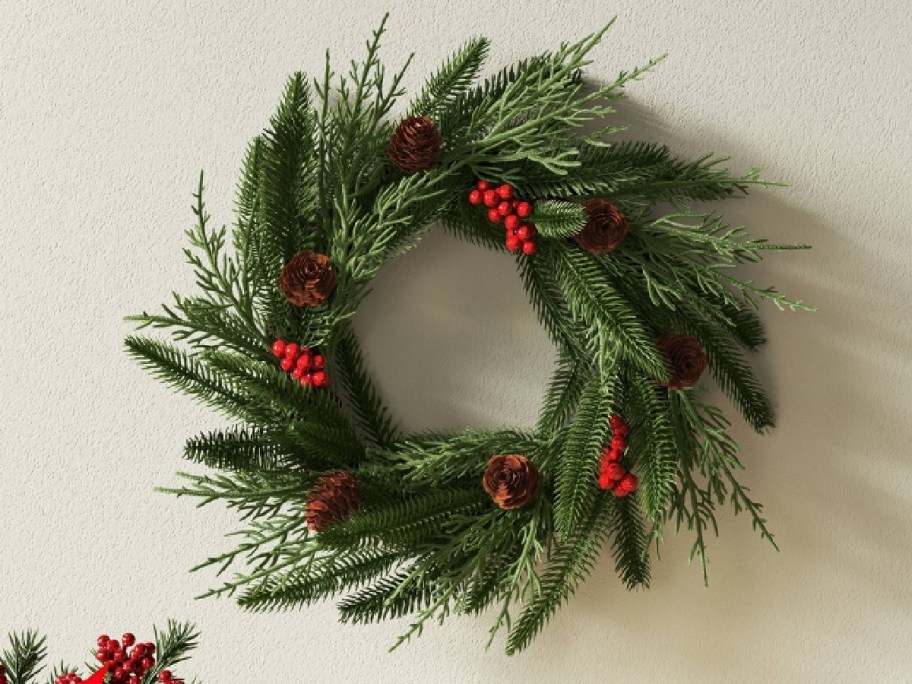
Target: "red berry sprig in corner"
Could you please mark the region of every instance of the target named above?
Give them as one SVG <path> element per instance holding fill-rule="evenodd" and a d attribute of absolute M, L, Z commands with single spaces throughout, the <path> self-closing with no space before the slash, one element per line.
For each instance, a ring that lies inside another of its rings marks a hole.
<path fill-rule="evenodd" d="M 612 430 L 612 437 L 608 447 L 602 450 L 599 466 L 599 474 L 598 483 L 600 488 L 605 490 L 611 489 L 615 496 L 623 497 L 637 490 L 639 482 L 636 476 L 622 465 L 621 458 L 628 445 L 629 425 L 619 416 L 615 414 L 610 417 L 609 423 Z"/>
<path fill-rule="evenodd" d="M 100 635 L 97 639 L 96 659 L 104 666 L 109 667 L 109 684 L 140 684 L 147 672 L 155 666 L 155 645 L 151 642 L 137 642 L 136 638 L 131 632 L 123 634 L 120 641 L 111 638 L 105 634 Z M 78 684 L 84 681 L 72 672 L 57 676 L 54 684 Z"/>
<path fill-rule="evenodd" d="M 537 248 L 535 240 L 537 232 L 533 223 L 523 221 L 532 216 L 534 209 L 532 203 L 515 198 L 513 187 L 506 183 L 493 188 L 489 181 L 478 180 L 476 187 L 468 193 L 468 202 L 474 206 L 487 206 L 487 218 L 493 223 L 503 223 L 506 230 L 506 248 L 512 252 L 522 251 L 527 256 L 535 255 Z"/>
<path fill-rule="evenodd" d="M 280 339 L 275 341 L 272 347 L 273 355 L 281 359 L 280 364 L 281 368 L 304 386 L 313 386 L 319 388 L 324 388 L 330 386 L 330 379 L 326 369 L 325 360 L 322 355 L 307 347 L 302 347 L 293 342 L 287 343 Z"/>

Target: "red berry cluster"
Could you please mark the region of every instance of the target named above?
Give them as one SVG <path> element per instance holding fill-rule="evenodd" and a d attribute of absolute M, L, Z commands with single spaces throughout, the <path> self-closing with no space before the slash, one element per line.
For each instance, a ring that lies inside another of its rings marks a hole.
<path fill-rule="evenodd" d="M 515 199 L 513 187 L 508 184 L 502 184 L 494 188 L 488 181 L 478 180 L 476 188 L 468 193 L 468 202 L 475 206 L 484 205 L 487 209 L 487 218 L 494 223 L 503 222 L 506 229 L 506 248 L 512 252 L 522 251 L 526 255 L 530 256 L 536 253 L 537 247 L 535 240 L 537 232 L 533 223 L 522 222 L 532 216 L 534 209 L 531 202 Z"/>
<path fill-rule="evenodd" d="M 109 667 L 110 679 L 110 684 L 139 684 L 145 675 L 155 664 L 155 646 L 152 642 L 138 643 L 135 636 L 129 632 L 122 635 L 122 640 L 112 639 L 106 634 L 100 635 L 97 639 L 96 660 Z M 68 673 L 57 678 L 55 684 L 77 684 L 83 681 L 74 674 Z"/>
<path fill-rule="evenodd" d="M 324 357 L 309 348 L 300 346 L 295 342 L 287 343 L 281 339 L 275 341 L 272 347 L 272 354 L 281 359 L 280 365 L 283 371 L 290 373 L 293 378 L 300 381 L 301 385 L 322 388 L 330 386 L 330 379 L 326 371 Z"/>
<path fill-rule="evenodd" d="M 8 684 L 8 681 L 6 673 L 6 668 L 3 662 L 0 660 L 0 684 Z"/>
<path fill-rule="evenodd" d="M 620 461 L 622 456 L 628 445 L 629 425 L 619 416 L 615 414 L 610 417 L 609 423 L 612 430 L 612 436 L 609 446 L 602 450 L 599 467 L 599 475 L 598 484 L 601 489 L 611 489 L 615 496 L 624 497 L 638 488 L 638 480 L 635 475 L 624 467 Z"/>

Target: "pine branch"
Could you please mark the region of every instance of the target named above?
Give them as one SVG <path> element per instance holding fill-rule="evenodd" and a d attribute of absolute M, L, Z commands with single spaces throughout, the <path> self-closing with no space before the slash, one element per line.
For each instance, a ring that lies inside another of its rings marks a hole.
<path fill-rule="evenodd" d="M 587 516 L 596 495 L 596 471 L 599 455 L 608 431 L 608 420 L 614 399 L 613 392 L 614 380 L 594 376 L 587 384 L 582 394 L 577 411 L 570 424 L 557 464 L 555 516 L 555 528 L 560 534 L 570 535 Z"/>
<path fill-rule="evenodd" d="M 9 637 L 10 647 L 0 655 L 0 661 L 4 664 L 9 684 L 30 684 L 30 680 L 37 676 L 47 655 L 46 638 L 32 630 L 20 633 L 13 632 Z"/>
<path fill-rule="evenodd" d="M 586 221 L 586 215 L 580 203 L 552 200 L 545 200 L 535 204 L 535 213 L 533 220 L 538 231 L 543 237 L 562 238 L 573 236 L 581 231 Z"/>
<path fill-rule="evenodd" d="M 171 670 L 177 665 L 187 660 L 190 652 L 198 647 L 199 633 L 192 623 L 180 623 L 173 620 L 169 620 L 165 629 L 160 632 L 156 627 L 154 639 L 156 646 L 156 663 L 146 674 L 144 678 L 146 684 L 150 684 L 155 681 L 162 670 Z"/>
<path fill-rule="evenodd" d="M 468 41 L 433 74 L 409 107 L 409 113 L 436 118 L 441 111 L 453 106 L 472 84 L 484 63 L 489 47 L 489 41 L 483 37 L 477 37 Z"/>
<path fill-rule="evenodd" d="M 652 336 L 648 333 L 630 304 L 600 275 L 597 261 L 580 251 L 572 250 L 560 250 L 552 255 L 560 282 L 571 312 L 588 324 L 590 331 L 600 340 L 600 347 L 611 352 L 618 352 L 622 359 L 656 379 L 664 379 L 667 375 L 664 361 L 658 353 Z M 603 368 L 605 361 L 604 356 L 601 360 Z"/>
<path fill-rule="evenodd" d="M 629 590 L 642 586 L 648 588 L 650 580 L 649 538 L 644 529 L 639 509 L 639 495 L 629 495 L 622 498 L 610 496 L 612 502 L 610 506 L 611 513 L 609 528 L 613 538 L 612 549 L 618 574 Z M 609 498 L 609 493 L 604 493 L 603 498 Z"/>
<path fill-rule="evenodd" d="M 396 437 L 397 431 L 387 409 L 381 400 L 365 368 L 360 345 L 350 326 L 346 325 L 343 329 L 336 344 L 334 357 L 336 373 L 345 391 L 348 404 L 354 413 L 359 426 L 371 445 L 379 447 L 387 447 Z"/>
<path fill-rule="evenodd" d="M 272 470 L 278 468 L 281 462 L 279 451 L 264 428 L 257 427 L 236 426 L 225 430 L 204 433 L 188 440 L 185 447 L 185 457 L 193 462 L 200 463 L 216 469 L 236 471 L 243 470 Z"/>
<path fill-rule="evenodd" d="M 631 408 L 630 427 L 630 452 L 640 479 L 639 499 L 645 515 L 652 520 L 658 522 L 664 518 L 667 504 L 674 490 L 678 464 L 672 428 L 668 418 L 669 409 L 666 389 L 656 387 L 654 381 L 636 373 L 630 373 L 629 380 Z"/>
<path fill-rule="evenodd" d="M 507 655 L 512 655 L 524 649 L 551 618 L 561 604 L 569 598 L 579 584 L 591 571 L 598 553 L 607 538 L 612 507 L 608 503 L 608 497 L 602 496 L 596 502 L 591 512 L 574 533 L 560 543 L 552 555 L 541 579 L 541 583 L 510 632 L 506 648 Z"/>

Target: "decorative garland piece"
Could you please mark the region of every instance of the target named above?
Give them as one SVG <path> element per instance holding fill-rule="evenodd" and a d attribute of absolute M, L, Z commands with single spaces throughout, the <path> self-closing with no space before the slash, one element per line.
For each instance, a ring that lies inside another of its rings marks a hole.
<path fill-rule="evenodd" d="M 127 632 L 119 640 L 104 634 L 98 637 L 95 657 L 98 663 L 86 680 L 80 676 L 77 669 L 62 662 L 50 672 L 48 681 L 52 684 L 183 684 L 185 680 L 177 678 L 170 669 L 187 659 L 188 653 L 197 647 L 198 634 L 192 625 L 169 622 L 165 631 L 154 630 L 154 640 L 147 642 L 139 642 L 133 633 Z M 10 647 L 0 655 L 0 684 L 34 684 L 41 673 L 47 654 L 46 639 L 33 632 L 9 635 Z"/>
<path fill-rule="evenodd" d="M 761 510 L 735 475 L 742 466 L 721 409 L 707 403 L 698 383 L 710 374 L 756 431 L 773 426 L 773 408 L 746 358 L 766 341 L 756 307 L 762 299 L 791 310 L 810 307 L 740 277 L 733 267 L 760 260 L 764 251 L 802 248 L 755 239 L 713 214 L 691 212 L 685 205 L 747 193 L 748 186 L 767 185 L 757 170 L 734 176 L 713 156 L 682 162 L 661 144 L 611 141 L 623 127 L 604 123 L 624 86 L 654 66 L 657 60 L 603 85 L 585 81 L 581 72 L 604 32 L 520 62 L 475 85 L 489 42 L 471 39 L 440 67 L 408 104 L 400 107 L 402 70 L 390 76 L 377 57 L 383 26 L 367 42 L 367 57 L 339 78 L 329 68 L 315 82 L 295 73 L 268 128 L 250 143 L 240 181 L 233 232 L 211 228 L 200 181 L 187 254 L 201 292 L 179 296 L 160 313 L 131 317 L 138 325 L 169 329 L 179 344 L 133 335 L 126 342 L 129 353 L 157 377 L 238 421 L 236 426 L 189 439 L 186 457 L 224 472 L 212 475 L 186 475 L 189 485 L 169 491 L 235 507 L 246 525 L 237 547 L 203 563 L 222 569 L 249 562 L 209 595 L 236 594 L 242 607 L 257 610 L 297 607 L 342 593 L 341 620 L 356 623 L 413 615 L 413 623 L 397 644 L 420 632 L 428 619 L 498 607 L 491 635 L 507 627 L 507 653 L 524 649 L 591 568 L 601 548 L 610 549 L 626 587 L 648 586 L 651 543 L 658 545 L 666 521 L 695 534 L 692 553 L 706 568 L 705 539 L 716 528 L 715 507 L 726 501 L 749 515 L 760 534 L 773 543 Z M 350 321 L 382 265 L 413 246 L 438 221 L 453 234 L 493 250 L 514 253 L 520 278 L 557 351 L 557 364 L 535 427 L 402 435 L 368 375 Z M 403 118 L 390 120 L 395 103 Z"/>

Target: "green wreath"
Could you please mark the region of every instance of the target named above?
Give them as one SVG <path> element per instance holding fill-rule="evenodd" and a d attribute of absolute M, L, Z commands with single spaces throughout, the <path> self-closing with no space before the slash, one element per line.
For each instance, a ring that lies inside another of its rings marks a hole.
<path fill-rule="evenodd" d="M 341 594 L 341 620 L 356 623 L 413 615 L 412 624 L 396 645 L 420 632 L 428 619 L 500 606 L 490 636 L 506 627 L 508 654 L 523 649 L 591 568 L 601 547 L 610 545 L 621 580 L 630 588 L 649 585 L 650 551 L 668 520 L 695 533 L 692 555 L 706 565 L 704 539 L 715 527 L 714 508 L 727 500 L 750 516 L 762 536 L 774 543 L 760 509 L 735 477 L 741 465 L 722 410 L 706 403 L 696 384 L 706 366 L 755 431 L 773 426 L 773 408 L 745 357 L 765 342 L 756 306 L 761 299 L 789 309 L 810 307 L 737 277 L 731 267 L 760 260 L 763 251 L 801 248 L 754 239 L 712 214 L 693 213 L 684 203 L 726 198 L 766 184 L 757 171 L 733 176 L 712 156 L 681 162 L 664 145 L 609 141 L 622 126 L 604 124 L 624 86 L 654 66 L 658 59 L 603 86 L 584 81 L 581 70 L 607 28 L 574 44 L 524 60 L 475 86 L 489 43 L 482 37 L 467 42 L 430 77 L 397 124 L 389 122 L 405 69 L 390 76 L 377 57 L 383 24 L 367 43 L 367 57 L 338 79 L 329 67 L 312 85 L 302 73 L 293 75 L 269 127 L 250 144 L 239 185 L 236 222 L 231 232 L 210 228 L 200 181 L 187 256 L 202 292 L 129 320 L 168 330 L 182 345 L 134 335 L 125 341 L 130 354 L 161 379 L 241 422 L 234 428 L 201 434 L 187 442 L 186 457 L 224 473 L 185 476 L 190 484 L 170 492 L 225 502 L 247 523 L 235 548 L 202 564 L 224 570 L 240 562 L 233 578 L 205 595 L 237 594 L 240 605 L 253 610 L 290 608 Z M 436 221 L 463 239 L 497 250 L 513 250 L 524 287 L 559 355 L 537 425 L 529 429 L 401 434 L 371 382 L 350 322 L 379 268 L 417 243 Z"/>

